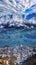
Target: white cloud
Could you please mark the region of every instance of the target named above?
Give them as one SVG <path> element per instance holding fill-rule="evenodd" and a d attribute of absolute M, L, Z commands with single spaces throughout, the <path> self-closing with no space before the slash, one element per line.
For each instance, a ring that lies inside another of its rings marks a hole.
<path fill-rule="evenodd" d="M 3 11 L 2 12 L 0 12 L 1 14 L 0 17 L 1 17 L 1 15 L 5 14 L 5 15 L 9 13 L 10 14 L 10 12 L 14 11 L 14 13 L 13 14 L 14 16 L 13 16 L 13 19 L 14 21 L 19 21 L 20 22 L 24 21 L 22 20 L 22 17 L 20 16 L 20 19 L 19 19 L 19 15 L 18 14 L 21 14 L 22 11 L 24 11 L 26 8 L 29 8 L 31 6 L 36 3 L 36 0 L 18 0 L 19 2 L 17 5 L 16 0 L 13 0 L 13 2 L 12 3 L 9 0 L 3 0 L 4 4 L 2 4 L 0 3 L 0 7 L 3 7 L 4 10 L 5 10 L 4 12 L 6 13 L 3 13 Z M 36 11 L 36 9 L 35 10 L 33 9 L 34 12 Z M 33 21 L 33 23 L 36 23 Z M 24 8 L 23 6 L 25 6 Z M 6 10 L 4 8 L 6 8 Z M 4 19 L 2 19 L 4 21 Z M 16 7 L 16 6 L 18 6 Z M 15 13 L 15 15 L 14 14 Z M 5 11 L 6 11 L 6 12 Z M 3 13 L 3 14 L 2 14 Z M 10 21 L 9 21 L 10 22 Z M 31 22 L 31 21 L 30 21 Z"/>

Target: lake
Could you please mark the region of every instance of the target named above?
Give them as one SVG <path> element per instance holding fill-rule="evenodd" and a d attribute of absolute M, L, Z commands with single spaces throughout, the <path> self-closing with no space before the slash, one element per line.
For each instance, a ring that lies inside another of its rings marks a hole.
<path fill-rule="evenodd" d="M 9 47 L 13 46 L 22 45 L 20 44 L 30 46 L 36 46 L 36 30 L 34 29 L 19 29 L 11 28 L 6 30 L 5 28 L 4 30 L 0 29 L 0 47 L 2 47 L 6 45 L 11 46 Z"/>

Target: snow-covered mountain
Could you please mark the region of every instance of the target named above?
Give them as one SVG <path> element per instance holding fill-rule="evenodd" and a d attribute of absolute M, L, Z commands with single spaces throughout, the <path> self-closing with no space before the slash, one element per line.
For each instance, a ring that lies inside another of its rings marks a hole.
<path fill-rule="evenodd" d="M 9 26 L 14 25 L 22 25 L 22 23 L 29 23 L 36 24 L 36 0 L 0 0 L 0 25 L 3 24 L 7 24 L 8 22 Z"/>

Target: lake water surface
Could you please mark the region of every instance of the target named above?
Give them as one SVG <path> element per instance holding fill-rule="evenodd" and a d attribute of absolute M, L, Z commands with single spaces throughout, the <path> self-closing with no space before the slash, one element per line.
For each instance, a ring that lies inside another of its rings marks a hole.
<path fill-rule="evenodd" d="M 36 44 L 36 30 L 35 29 L 31 30 L 25 29 L 10 29 L 6 30 L 0 30 L 0 47 L 3 47 L 4 45 L 13 46 L 22 45 L 20 44 L 30 46 L 35 46 Z"/>

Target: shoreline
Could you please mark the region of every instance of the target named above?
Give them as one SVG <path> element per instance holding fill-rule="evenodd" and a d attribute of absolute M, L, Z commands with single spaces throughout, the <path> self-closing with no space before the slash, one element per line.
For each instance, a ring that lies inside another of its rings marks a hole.
<path fill-rule="evenodd" d="M 0 25 L 0 29 L 9 29 L 13 28 L 18 29 L 22 29 L 26 28 L 27 29 L 34 29 L 35 28 L 36 30 L 36 24 L 25 23 L 17 25 L 13 24 L 15 25 L 11 24 L 7 23 L 9 24 L 2 24 Z"/>

